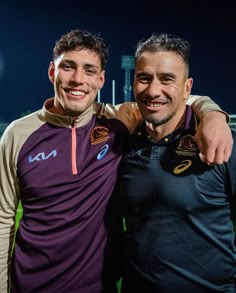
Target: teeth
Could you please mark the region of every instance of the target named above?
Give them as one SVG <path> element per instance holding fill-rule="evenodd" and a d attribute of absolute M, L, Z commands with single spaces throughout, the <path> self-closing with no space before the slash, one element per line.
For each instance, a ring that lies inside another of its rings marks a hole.
<path fill-rule="evenodd" d="M 80 91 L 69 91 L 69 93 L 74 95 L 79 96 L 84 95 L 84 93 Z"/>
<path fill-rule="evenodd" d="M 147 105 L 151 107 L 157 107 L 157 108 L 162 106 L 162 103 L 152 103 L 148 102 Z"/>

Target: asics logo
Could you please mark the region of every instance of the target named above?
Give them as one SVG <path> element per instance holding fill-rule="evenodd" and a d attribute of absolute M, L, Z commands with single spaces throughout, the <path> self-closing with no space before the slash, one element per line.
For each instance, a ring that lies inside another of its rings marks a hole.
<path fill-rule="evenodd" d="M 188 169 L 192 164 L 192 161 L 190 160 L 185 160 L 183 161 L 182 161 L 180 165 L 176 166 L 173 171 L 174 175 L 175 173 L 176 175 L 181 173 Z"/>
<path fill-rule="evenodd" d="M 56 157 L 57 155 L 57 150 L 54 150 L 48 154 L 46 154 L 43 152 L 39 153 L 35 156 L 30 155 L 28 158 L 29 163 L 31 163 L 35 161 L 40 161 L 49 159 L 51 157 Z"/>
<path fill-rule="evenodd" d="M 97 158 L 97 160 L 100 160 L 104 158 L 107 153 L 109 149 L 109 148 L 108 144 L 106 144 L 100 149 L 102 150 L 98 153 Z"/>

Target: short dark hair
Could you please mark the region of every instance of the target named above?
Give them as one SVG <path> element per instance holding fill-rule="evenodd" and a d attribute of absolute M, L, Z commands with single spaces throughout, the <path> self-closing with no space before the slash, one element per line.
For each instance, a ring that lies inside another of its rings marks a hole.
<path fill-rule="evenodd" d="M 189 59 L 190 55 L 191 47 L 189 42 L 173 34 L 161 33 L 159 34 L 152 34 L 149 38 L 139 41 L 136 47 L 135 58 L 135 63 L 137 60 L 143 52 L 147 51 L 152 52 L 169 51 L 174 52 L 180 55 L 184 61 L 187 67 L 188 70 L 189 68 Z"/>
<path fill-rule="evenodd" d="M 69 51 L 79 49 L 79 50 L 83 49 L 87 49 L 91 51 L 93 51 L 99 55 L 101 63 L 101 67 L 103 71 L 103 68 L 104 70 L 107 63 L 108 57 L 108 47 L 105 43 L 103 39 L 103 38 L 98 35 L 93 34 L 87 31 L 81 30 L 77 29 L 79 30 L 73 30 L 61 36 L 59 40 L 56 41 L 55 46 L 53 52 L 53 58 L 55 59 L 63 53 Z"/>

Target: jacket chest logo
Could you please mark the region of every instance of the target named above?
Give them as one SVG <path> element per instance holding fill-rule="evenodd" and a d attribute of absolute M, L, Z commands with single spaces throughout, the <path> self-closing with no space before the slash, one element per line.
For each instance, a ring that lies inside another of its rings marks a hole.
<path fill-rule="evenodd" d="M 95 126 L 93 130 L 91 131 L 90 138 L 91 145 L 94 145 L 107 141 L 109 137 L 109 129 L 103 126 Z"/>
<path fill-rule="evenodd" d="M 46 152 L 41 152 L 34 156 L 32 155 L 31 154 L 28 158 L 28 162 L 31 163 L 35 161 L 40 161 L 49 159 L 51 157 L 56 157 L 57 155 L 57 151 L 56 149 L 52 151 L 48 154 L 44 153 Z"/>

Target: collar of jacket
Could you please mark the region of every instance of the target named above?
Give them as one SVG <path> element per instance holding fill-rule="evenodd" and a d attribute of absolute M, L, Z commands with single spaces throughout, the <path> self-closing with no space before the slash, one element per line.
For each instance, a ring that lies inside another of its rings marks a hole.
<path fill-rule="evenodd" d="M 39 111 L 39 118 L 52 124 L 61 127 L 72 127 L 74 124 L 76 127 L 80 127 L 85 125 L 92 119 L 93 113 L 93 105 L 92 105 L 84 112 L 79 116 L 77 117 L 58 115 L 60 114 L 51 113 L 49 109 L 53 107 L 54 102 L 54 98 L 50 98 L 45 101 L 41 111 Z"/>

